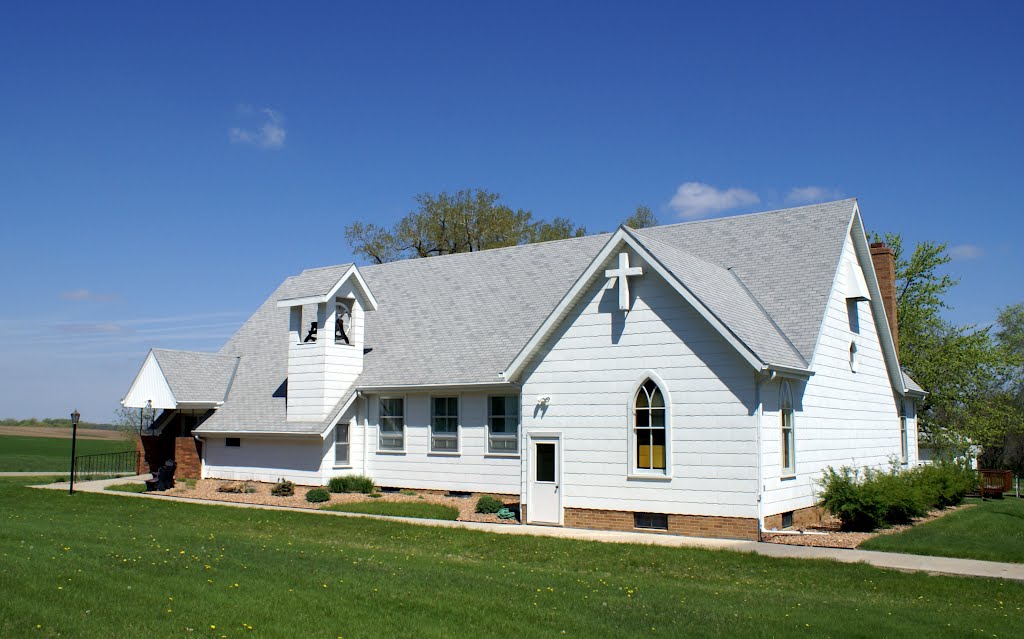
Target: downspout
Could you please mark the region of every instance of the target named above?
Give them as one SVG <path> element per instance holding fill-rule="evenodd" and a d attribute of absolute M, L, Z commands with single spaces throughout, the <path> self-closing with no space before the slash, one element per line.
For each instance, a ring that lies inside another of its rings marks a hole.
<path fill-rule="evenodd" d="M 761 541 L 764 530 L 763 515 L 763 463 L 762 440 L 762 428 L 763 406 L 761 398 L 761 386 L 764 380 L 762 376 L 755 373 L 755 394 L 756 412 L 755 416 L 756 432 L 756 443 L 757 459 L 756 463 L 757 473 L 757 497 L 758 541 Z"/>

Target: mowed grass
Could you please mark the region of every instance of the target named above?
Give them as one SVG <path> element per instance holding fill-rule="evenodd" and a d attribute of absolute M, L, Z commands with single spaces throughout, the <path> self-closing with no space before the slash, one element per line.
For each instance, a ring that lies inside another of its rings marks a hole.
<path fill-rule="evenodd" d="M 0 635 L 4 637 L 453 637 L 555 637 L 988 636 L 1012 637 L 1024 634 L 1024 584 L 1005 581 L 931 576 L 819 561 L 781 560 L 727 552 L 491 534 L 312 513 L 267 511 L 123 497 L 113 494 L 75 494 L 27 488 L 9 479 L 0 481 Z"/>
<path fill-rule="evenodd" d="M 121 484 L 115 484 L 106 486 L 105 490 L 119 492 L 142 493 L 146 492 L 146 485 L 141 483 L 123 483 Z"/>
<path fill-rule="evenodd" d="M 71 439 L 65 438 L 7 436 L 0 436 L 0 472 L 31 472 L 40 471 L 47 472 L 60 471 L 67 472 L 70 465 Z M 122 441 L 112 440 L 89 440 L 79 439 L 76 444 L 76 455 L 84 455 L 132 450 L 132 445 Z"/>
<path fill-rule="evenodd" d="M 459 512 L 456 508 L 440 504 L 435 504 L 423 502 L 396 502 L 375 501 L 367 502 L 338 503 L 325 507 L 324 510 L 404 517 L 429 519 L 454 520 L 458 518 Z"/>
<path fill-rule="evenodd" d="M 926 555 L 968 558 L 1004 562 L 1024 563 L 1024 499 L 1007 497 L 1001 500 L 989 500 L 971 499 L 967 501 L 974 506 L 947 515 L 939 519 L 913 527 L 903 532 L 875 537 L 860 545 L 863 549 Z"/>

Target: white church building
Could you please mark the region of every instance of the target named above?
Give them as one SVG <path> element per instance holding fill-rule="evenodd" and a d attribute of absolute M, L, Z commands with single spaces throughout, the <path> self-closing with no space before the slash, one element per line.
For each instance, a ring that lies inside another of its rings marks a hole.
<path fill-rule="evenodd" d="M 882 244 L 868 245 L 856 199 L 798 208 L 610 233 L 550 242 L 364 266 L 346 264 L 308 270 L 285 280 L 226 344 L 216 353 L 151 350 L 122 404 L 163 410 L 143 442 L 150 465 L 176 456 L 180 475 L 324 485 L 333 475 L 368 474 L 379 486 L 508 495 L 520 501 L 523 523 L 757 539 L 760 531 L 799 525 L 816 516 L 816 480 L 826 466 L 917 463 L 916 403 L 925 393 L 901 369 L 897 358 L 893 253 Z"/>

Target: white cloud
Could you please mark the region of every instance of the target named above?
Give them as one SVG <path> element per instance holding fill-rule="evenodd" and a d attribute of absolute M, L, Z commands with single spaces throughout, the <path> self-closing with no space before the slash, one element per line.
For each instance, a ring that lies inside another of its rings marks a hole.
<path fill-rule="evenodd" d="M 698 218 L 740 207 L 759 203 L 760 199 L 757 194 L 749 190 L 741 188 L 730 188 L 726 190 L 720 190 L 710 185 L 699 182 L 687 182 L 680 185 L 669 203 L 669 207 L 675 211 L 681 218 L 688 219 Z"/>
<path fill-rule="evenodd" d="M 785 201 L 789 204 L 808 204 L 840 199 L 843 197 L 843 193 L 837 189 L 827 187 L 815 186 L 793 187 L 786 196 Z"/>
<path fill-rule="evenodd" d="M 103 295 L 95 293 L 85 288 L 62 292 L 61 296 L 63 299 L 73 301 L 110 301 L 116 298 L 112 295 Z"/>
<path fill-rule="evenodd" d="M 971 244 L 962 244 L 953 246 L 949 250 L 949 254 L 953 259 L 964 260 L 968 260 L 980 258 L 984 255 L 984 250 L 979 246 Z"/>
<path fill-rule="evenodd" d="M 277 149 L 284 146 L 287 132 L 284 126 L 284 115 L 270 108 L 253 109 L 249 107 L 242 107 L 239 112 L 245 115 L 261 115 L 264 121 L 256 129 L 246 129 L 238 127 L 234 127 L 229 130 L 229 139 L 234 143 L 248 144 L 266 149 Z"/>

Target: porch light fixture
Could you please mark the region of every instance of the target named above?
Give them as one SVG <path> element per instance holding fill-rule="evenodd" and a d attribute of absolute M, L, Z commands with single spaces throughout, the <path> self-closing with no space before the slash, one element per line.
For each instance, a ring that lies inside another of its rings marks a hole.
<path fill-rule="evenodd" d="M 69 483 L 69 495 L 73 494 L 74 481 L 75 477 L 75 456 L 77 428 L 80 418 L 80 413 L 75 409 L 70 415 L 73 434 L 72 435 L 71 460 Z"/>

